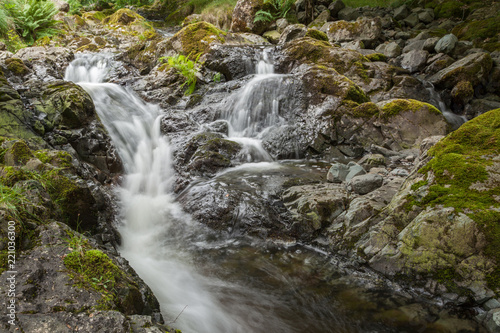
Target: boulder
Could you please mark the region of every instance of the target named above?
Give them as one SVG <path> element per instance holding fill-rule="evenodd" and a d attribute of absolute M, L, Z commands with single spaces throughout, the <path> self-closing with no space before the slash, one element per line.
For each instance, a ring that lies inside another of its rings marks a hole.
<path fill-rule="evenodd" d="M 325 23 L 329 20 L 330 16 L 330 11 L 328 10 L 324 10 L 307 26 L 310 28 L 312 28 L 321 29 Z"/>
<path fill-rule="evenodd" d="M 487 53 L 473 53 L 457 61 L 429 78 L 429 81 L 439 88 L 452 89 L 459 81 L 469 81 L 474 87 L 486 81 L 492 67 L 492 61 L 491 56 Z"/>
<path fill-rule="evenodd" d="M 419 13 L 418 14 L 418 19 L 422 22 L 426 24 L 433 22 L 434 18 L 434 11 L 431 9 L 429 8 Z"/>
<path fill-rule="evenodd" d="M 311 185 L 295 186 L 288 189 L 283 193 L 282 198 L 284 204 L 292 216 L 294 222 L 291 227 L 298 236 L 302 239 L 310 239 L 318 235 L 319 231 L 329 226 L 334 219 L 346 210 L 348 204 L 346 192 L 342 185 L 336 184 L 320 184 L 316 185 Z"/>
<path fill-rule="evenodd" d="M 279 41 L 279 45 L 283 45 L 295 39 L 300 38 L 305 36 L 307 32 L 307 28 L 302 24 L 294 24 L 286 27 L 283 32 L 282 31 Z"/>
<path fill-rule="evenodd" d="M 288 20 L 285 18 L 281 18 L 276 21 L 277 31 L 281 34 L 289 24 Z"/>
<path fill-rule="evenodd" d="M 345 4 L 340 0 L 334 0 L 328 7 L 328 9 L 330 12 L 331 17 L 336 18 L 337 18 L 340 11 L 345 8 Z"/>
<path fill-rule="evenodd" d="M 323 26 L 321 30 L 327 33 L 330 42 L 347 42 L 355 40 L 358 40 L 363 42 L 367 48 L 374 47 L 376 42 L 378 41 L 381 36 L 382 30 L 380 19 L 376 18 L 372 19 L 364 18 L 360 18 L 354 22 L 341 21 L 329 22 Z"/>
<path fill-rule="evenodd" d="M 365 174 L 366 172 L 362 166 L 354 162 L 350 162 L 346 165 L 341 163 L 336 163 L 331 166 L 327 174 L 327 181 L 335 183 L 341 183 L 345 181 L 349 181 L 356 176 Z"/>
<path fill-rule="evenodd" d="M 458 39 L 455 35 L 451 34 L 447 34 L 440 39 L 436 45 L 435 48 L 436 53 L 443 53 L 450 54 L 453 50 L 455 48 L 457 41 L 458 43 Z"/>
<path fill-rule="evenodd" d="M 412 28 L 416 26 L 419 22 L 419 19 L 418 14 L 414 13 L 411 14 L 402 21 L 408 26 Z"/>
<path fill-rule="evenodd" d="M 349 21 L 353 21 L 357 19 L 361 16 L 361 14 L 356 8 L 346 7 L 345 7 L 338 12 L 337 16 L 339 20 Z"/>
<path fill-rule="evenodd" d="M 406 5 L 402 5 L 394 10 L 394 19 L 399 21 L 404 19 L 410 14 L 410 10 Z"/>
<path fill-rule="evenodd" d="M 257 11 L 263 9 L 264 4 L 264 0 L 239 0 L 234 8 L 232 15 L 231 31 L 236 32 L 251 32 L 256 34 L 260 34 L 264 32 L 268 24 L 262 21 L 254 22 L 255 15 Z"/>
<path fill-rule="evenodd" d="M 401 66 L 406 69 L 407 69 L 412 73 L 422 70 L 425 66 L 427 62 L 428 54 L 428 52 L 424 50 L 413 50 L 409 52 L 404 54 L 401 62 Z"/>
<path fill-rule="evenodd" d="M 348 190 L 358 194 L 363 195 L 369 193 L 378 188 L 382 186 L 384 179 L 381 175 L 369 173 L 364 175 L 355 176 L 348 182 L 347 187 Z"/>
<path fill-rule="evenodd" d="M 275 44 L 276 44 L 279 42 L 281 34 L 276 30 L 271 30 L 273 31 L 266 31 L 263 35 L 263 37 L 267 39 L 270 43 Z"/>
<path fill-rule="evenodd" d="M 443 294 L 452 291 L 471 294 L 476 302 L 480 304 L 491 298 L 494 294 L 491 289 L 498 290 L 498 280 L 490 278 L 499 272 L 497 247 L 499 235 L 491 233 L 491 228 L 495 228 L 500 217 L 500 201 L 498 195 L 498 189 L 500 185 L 500 165 L 497 156 L 500 151 L 499 130 L 500 108 L 484 114 L 466 123 L 445 138 L 441 140 L 427 152 L 423 151 L 415 168 L 388 206 L 383 214 L 372 221 L 372 227 L 359 241 L 355 246 L 355 251 L 363 251 L 369 263 L 374 269 L 390 276 L 402 274 L 418 281 L 430 288 L 428 282 L 434 280 L 442 281 L 443 288 L 431 291 Z"/>
<path fill-rule="evenodd" d="M 221 44 L 225 42 L 226 33 L 211 24 L 202 21 L 196 23 L 190 24 L 183 28 L 171 38 L 167 40 L 165 47 L 167 50 L 171 48 L 177 52 L 186 55 L 190 55 L 191 58 L 195 59 L 198 55 L 207 53 L 213 44 Z"/>
<path fill-rule="evenodd" d="M 390 42 L 388 43 L 379 45 L 376 49 L 377 52 L 381 52 L 386 56 L 389 58 L 393 58 L 397 57 L 402 54 L 401 53 L 401 47 L 395 42 Z"/>

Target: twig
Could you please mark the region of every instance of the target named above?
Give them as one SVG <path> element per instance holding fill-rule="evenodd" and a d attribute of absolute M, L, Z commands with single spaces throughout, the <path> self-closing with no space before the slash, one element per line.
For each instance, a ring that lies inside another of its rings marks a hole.
<path fill-rule="evenodd" d="M 182 310 L 173 321 L 172 321 L 167 324 L 174 324 L 176 321 L 188 306 L 187 304 Z"/>

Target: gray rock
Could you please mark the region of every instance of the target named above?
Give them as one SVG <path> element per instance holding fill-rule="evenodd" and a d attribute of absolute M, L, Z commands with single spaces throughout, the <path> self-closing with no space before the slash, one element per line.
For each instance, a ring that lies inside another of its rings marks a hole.
<path fill-rule="evenodd" d="M 407 177 L 409 174 L 410 173 L 406 170 L 401 168 L 397 168 L 393 170 L 389 173 L 389 175 L 394 176 L 403 177 Z"/>
<path fill-rule="evenodd" d="M 379 154 L 370 154 L 366 155 L 358 161 L 358 164 L 362 165 L 364 168 L 369 169 L 370 167 L 381 166 L 385 166 L 386 164 L 385 158 L 383 155 Z"/>
<path fill-rule="evenodd" d="M 295 39 L 305 36 L 307 32 L 307 28 L 302 24 L 294 24 L 286 27 L 280 37 L 278 44 L 282 45 L 287 43 Z"/>
<path fill-rule="evenodd" d="M 403 22 L 408 26 L 413 28 L 414 27 L 419 23 L 419 18 L 417 14 L 415 13 L 413 13 L 406 17 Z"/>
<path fill-rule="evenodd" d="M 382 186 L 384 179 L 383 177 L 377 174 L 366 174 L 362 175 L 356 176 L 351 179 L 347 185 L 348 190 L 352 191 L 358 194 L 363 195 L 371 192 Z"/>
<path fill-rule="evenodd" d="M 394 42 L 391 42 L 387 44 L 383 52 L 383 54 L 390 58 L 394 58 L 399 56 L 400 54 L 401 56 L 401 48 L 398 44 Z"/>
<path fill-rule="evenodd" d="M 488 312 L 485 322 L 486 322 L 486 326 L 489 332 L 492 333 L 499 333 L 500 331 L 500 309 L 495 309 Z"/>
<path fill-rule="evenodd" d="M 335 18 L 338 17 L 338 13 L 343 9 L 345 8 L 345 4 L 340 0 L 336 0 L 329 5 L 328 8 L 330 11 L 331 16 Z"/>
<path fill-rule="evenodd" d="M 424 40 L 410 39 L 407 44 L 403 49 L 403 53 L 407 53 L 414 50 L 424 50 L 425 40 Z"/>
<path fill-rule="evenodd" d="M 498 308 L 500 308 L 500 302 L 496 299 L 492 298 L 483 304 L 484 309 L 488 310 L 492 310 Z"/>
<path fill-rule="evenodd" d="M 406 69 L 413 73 L 418 71 L 424 68 L 426 64 L 428 56 L 428 52 L 424 50 L 413 50 L 403 55 L 403 58 L 401 62 L 401 66 Z"/>
<path fill-rule="evenodd" d="M 438 42 L 441 39 L 438 37 L 431 37 L 433 38 L 429 38 L 424 41 L 423 50 L 433 53 L 435 51 L 435 47 Z"/>
<path fill-rule="evenodd" d="M 355 176 L 366 174 L 366 172 L 362 166 L 353 162 L 349 162 L 347 165 L 339 163 L 334 163 L 329 170 L 327 176 L 327 180 L 331 182 L 338 183 L 351 180 Z"/>
<path fill-rule="evenodd" d="M 448 54 L 452 52 L 456 45 L 458 41 L 458 38 L 453 34 L 448 34 L 444 36 L 438 41 L 438 42 L 435 47 L 435 51 L 438 53 L 444 53 Z"/>
<path fill-rule="evenodd" d="M 500 102 L 492 100 L 484 99 L 474 99 L 470 102 L 471 103 L 466 105 L 465 110 L 465 115 L 468 120 L 472 119 L 491 110 L 497 109 L 500 108 Z"/>
<path fill-rule="evenodd" d="M 355 22 L 337 21 L 333 22 L 329 22 L 324 25 L 321 30 L 325 32 L 332 43 L 340 42 L 348 42 L 356 40 L 362 41 L 367 48 L 372 47 L 380 38 L 382 34 L 382 30 L 381 23 L 379 18 L 372 19 L 366 18 L 360 18 Z"/>
<path fill-rule="evenodd" d="M 410 14 L 410 10 L 409 9 L 406 5 L 402 5 L 394 10 L 394 19 L 399 21 L 404 19 Z"/>
<path fill-rule="evenodd" d="M 327 10 L 322 11 L 315 20 L 308 25 L 309 28 L 314 28 L 321 29 L 325 23 L 329 20 L 330 16 L 330 11 L 326 9 Z"/>
<path fill-rule="evenodd" d="M 281 34 L 289 24 L 288 20 L 285 18 L 281 18 L 276 21 L 277 31 Z"/>
<path fill-rule="evenodd" d="M 427 24 L 431 23 L 434 19 L 434 11 L 431 9 L 426 9 L 418 14 L 418 17 L 420 21 L 426 24 Z"/>
<path fill-rule="evenodd" d="M 361 15 L 356 8 L 346 7 L 344 8 L 338 12 L 338 15 L 337 15 L 340 20 L 351 21 L 353 21 L 360 17 Z"/>

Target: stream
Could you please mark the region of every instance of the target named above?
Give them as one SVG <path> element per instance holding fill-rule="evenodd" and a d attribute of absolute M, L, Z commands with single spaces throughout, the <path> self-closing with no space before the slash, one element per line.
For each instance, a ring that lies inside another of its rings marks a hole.
<path fill-rule="evenodd" d="M 413 298 L 411 294 L 389 281 L 364 268 L 356 267 L 336 256 L 309 245 L 285 241 L 266 241 L 246 235 L 216 232 L 194 220 L 179 204 L 173 190 L 174 174 L 172 158 L 172 148 L 167 137 L 161 134 L 160 125 L 163 112 L 158 106 L 143 102 L 132 90 L 104 81 L 113 60 L 109 57 L 97 55 L 78 55 L 67 69 L 65 79 L 79 84 L 91 95 L 100 118 L 108 130 L 124 164 L 126 178 L 117 192 L 121 211 L 119 231 L 122 237 L 121 253 L 153 291 L 159 301 L 166 324 L 181 329 L 184 333 L 221 332 L 235 333 L 272 332 L 434 332 L 429 328 L 438 320 L 447 320 L 452 315 L 443 312 L 439 305 Z M 221 172 L 214 177 L 193 182 L 187 190 L 202 192 L 204 187 L 222 186 L 250 191 L 274 192 L 274 184 L 290 178 L 308 175 L 324 175 L 329 165 L 323 161 L 304 161 L 296 160 L 274 161 L 262 146 L 260 138 L 269 128 L 286 125 L 286 120 L 279 116 L 279 106 L 284 94 L 279 87 L 285 75 L 275 74 L 264 51 L 255 73 L 241 89 L 233 94 L 233 108 L 220 114 L 229 124 L 229 139 L 244 145 L 241 165 Z M 256 99 L 255 93 L 263 96 Z"/>

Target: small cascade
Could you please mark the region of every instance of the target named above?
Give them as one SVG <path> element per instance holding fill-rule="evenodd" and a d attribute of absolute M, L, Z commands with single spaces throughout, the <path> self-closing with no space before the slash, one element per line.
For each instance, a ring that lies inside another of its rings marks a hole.
<path fill-rule="evenodd" d="M 448 108 L 446 104 L 438 93 L 435 89 L 434 85 L 430 82 L 423 80 L 421 81 L 430 94 L 431 100 L 431 104 L 433 105 L 441 111 L 446 119 L 451 125 L 453 130 L 458 129 L 461 125 L 467 121 L 466 117 L 462 115 L 458 115 L 454 113 Z"/>
<path fill-rule="evenodd" d="M 283 79 L 286 75 L 274 73 L 274 68 L 268 50 L 264 50 L 261 58 L 256 66 L 256 74 L 242 89 L 232 96 L 234 100 L 234 105 L 229 111 L 224 114 L 224 118 L 229 122 L 229 139 L 240 143 L 243 147 L 243 152 L 247 162 L 268 161 L 272 161 L 272 157 L 263 149 L 261 142 L 262 137 L 270 128 L 284 125 L 286 122 L 280 115 L 280 102 L 286 98 L 287 91 L 284 86 Z"/>

